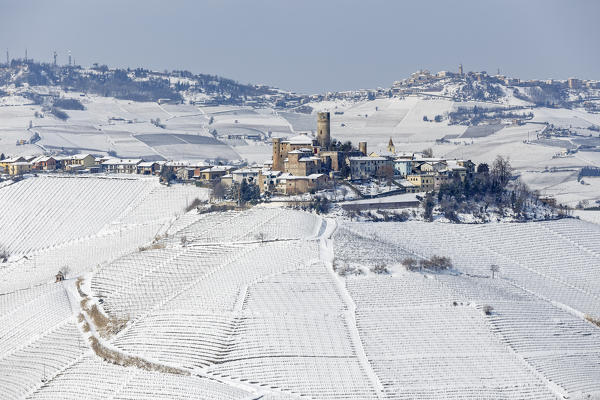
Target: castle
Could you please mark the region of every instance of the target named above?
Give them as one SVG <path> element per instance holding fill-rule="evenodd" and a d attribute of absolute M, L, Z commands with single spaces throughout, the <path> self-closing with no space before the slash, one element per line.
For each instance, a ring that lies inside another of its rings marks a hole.
<path fill-rule="evenodd" d="M 272 138 L 272 161 L 265 163 L 265 167 L 259 172 L 257 181 L 261 194 L 266 192 L 292 195 L 318 191 L 327 187 L 331 179 L 346 178 L 353 180 L 366 180 L 374 178 L 393 180 L 406 192 L 418 192 L 435 190 L 458 175 L 462 180 L 466 174 L 474 172 L 474 164 L 469 161 L 427 158 L 421 154 L 405 153 L 398 153 L 392 139 L 388 142 L 387 151 L 367 153 L 367 142 L 363 141 L 359 142 L 358 150 L 331 142 L 330 129 L 330 112 L 318 112 L 317 117 L 317 130 L 315 139 L 304 133 L 287 139 Z"/>
<path fill-rule="evenodd" d="M 285 140 L 278 138 L 273 138 L 272 161 L 268 170 L 263 170 L 258 180 L 261 192 L 277 192 L 285 194 L 297 194 L 316 191 L 324 187 L 332 175 L 343 167 L 345 159 L 349 154 L 360 155 L 366 155 L 366 143 L 364 143 L 365 153 L 342 151 L 332 148 L 331 143 L 330 127 L 331 117 L 329 112 L 318 112 L 317 117 L 317 131 L 316 138 L 312 138 L 305 134 L 301 134 Z"/>

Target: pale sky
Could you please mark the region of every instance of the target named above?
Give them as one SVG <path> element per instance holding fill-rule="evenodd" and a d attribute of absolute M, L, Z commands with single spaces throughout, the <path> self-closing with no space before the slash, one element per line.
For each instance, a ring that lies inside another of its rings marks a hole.
<path fill-rule="evenodd" d="M 320 93 L 330 90 L 387 87 L 418 69 L 454 71 L 462 61 L 465 70 L 496 72 L 525 79 L 567 78 L 571 76 L 600 80 L 600 0 L 467 0 L 463 1 L 325 0 L 146 0 L 142 1 L 112 0 L 0 0 L 0 59 L 4 62 L 6 48 L 14 58 L 23 58 L 26 47 L 30 58 L 51 62 L 53 50 L 59 53 L 59 62 L 66 63 L 68 49 L 79 64 L 88 66 L 95 62 L 115 67 L 145 67 L 157 70 L 185 69 L 197 73 L 216 74 L 245 83 L 260 83 L 304 93 Z"/>

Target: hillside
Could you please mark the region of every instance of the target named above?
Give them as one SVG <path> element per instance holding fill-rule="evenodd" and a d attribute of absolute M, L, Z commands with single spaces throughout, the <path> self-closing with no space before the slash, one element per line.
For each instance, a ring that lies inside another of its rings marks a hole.
<path fill-rule="evenodd" d="M 194 188 L 159 186 L 153 179 L 33 178 L 0 189 L 3 209 L 56 187 L 56 202 L 30 204 L 36 211 L 34 224 L 28 214 L 11 214 L 11 231 L 0 238 L 15 254 L 1 267 L 0 306 L 0 387 L 6 399 L 166 399 L 393 399 L 434 398 L 534 399 L 589 398 L 600 395 L 600 328 L 591 321 L 599 319 L 600 225 L 573 219 L 522 224 L 459 225 L 421 222 L 358 223 L 282 208 L 265 208 L 201 214 L 194 210 L 182 214 L 186 198 L 206 194 Z M 455 267 L 445 272 L 405 270 L 401 263 L 406 257 L 427 258 L 433 255 L 450 257 Z M 71 267 L 65 281 L 54 283 L 54 273 L 63 266 Z M 52 237 L 34 228 L 52 226 Z M 492 263 L 500 267 L 494 278 L 489 271 Z M 91 223 L 75 229 L 77 220 Z"/>
<path fill-rule="evenodd" d="M 9 155 L 85 153 L 151 160 L 202 160 L 236 163 L 262 163 L 271 157 L 271 137 L 285 137 L 316 129 L 315 115 L 316 111 L 330 111 L 332 115 L 332 137 L 356 143 L 366 139 L 371 151 L 386 150 L 389 139 L 393 139 L 397 151 L 418 151 L 431 147 L 436 156 L 471 159 L 475 162 L 491 162 L 498 155 L 509 157 L 518 174 L 531 188 L 573 207 L 584 201 L 593 205 L 600 193 L 598 178 L 577 180 L 582 167 L 600 167 L 600 137 L 599 90 L 594 80 L 570 89 L 565 81 L 526 81 L 472 73 L 435 76 L 421 71 L 389 88 L 310 95 L 299 95 L 257 85 L 242 85 L 226 79 L 180 71 L 154 72 L 142 69 L 122 70 L 98 66 L 87 68 L 16 62 L 8 68 L 0 68 L 0 152 Z"/>

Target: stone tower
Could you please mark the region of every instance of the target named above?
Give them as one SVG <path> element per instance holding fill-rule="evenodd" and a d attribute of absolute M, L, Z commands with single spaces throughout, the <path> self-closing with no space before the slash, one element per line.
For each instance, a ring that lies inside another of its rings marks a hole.
<path fill-rule="evenodd" d="M 329 147 L 330 141 L 330 112 L 319 112 L 317 116 L 317 139 L 319 146 L 326 148 Z"/>
<path fill-rule="evenodd" d="M 279 138 L 273 138 L 272 142 L 273 144 L 272 166 L 272 170 L 277 171 L 283 171 L 283 161 L 281 155 L 281 139 Z"/>
<path fill-rule="evenodd" d="M 367 143 L 366 141 L 363 141 L 359 142 L 359 151 L 361 151 L 366 157 L 367 153 Z"/>

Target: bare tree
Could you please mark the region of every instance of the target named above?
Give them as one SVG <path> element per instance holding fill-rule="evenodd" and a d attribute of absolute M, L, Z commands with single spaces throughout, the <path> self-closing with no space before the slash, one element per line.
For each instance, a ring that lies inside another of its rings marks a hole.
<path fill-rule="evenodd" d="M 381 179 L 385 179 L 387 182 L 389 186 L 391 186 L 391 182 L 394 176 L 394 169 L 393 167 L 388 165 L 384 165 L 384 166 L 379 167 L 376 172 L 376 176 L 381 180 Z"/>
<path fill-rule="evenodd" d="M 423 150 L 422 151 L 423 157 L 426 158 L 433 158 L 433 152 L 432 148 L 428 148 Z"/>
<path fill-rule="evenodd" d="M 419 261 L 414 258 L 410 258 L 410 257 L 402 260 L 402 264 L 407 270 L 412 271 L 419 269 L 420 269 L 419 263 L 417 262 Z"/>
<path fill-rule="evenodd" d="M 370 270 L 372 272 L 376 274 L 389 274 L 390 272 L 386 265 L 384 264 L 378 264 L 376 265 L 371 267 Z"/>
<path fill-rule="evenodd" d="M 493 263 L 490 267 L 490 271 L 492 272 L 492 279 L 496 278 L 495 277 L 495 274 L 499 272 L 500 268 L 498 265 L 494 264 Z"/>
<path fill-rule="evenodd" d="M 215 200 L 220 200 L 224 198 L 226 192 L 226 188 L 220 181 L 213 186 L 212 194 L 212 198 Z"/>
<path fill-rule="evenodd" d="M 513 170 L 510 163 L 509 158 L 503 158 L 502 156 L 498 155 L 494 162 L 492 167 L 491 172 L 493 179 L 500 185 L 503 189 L 509 181 L 512 175 Z"/>

